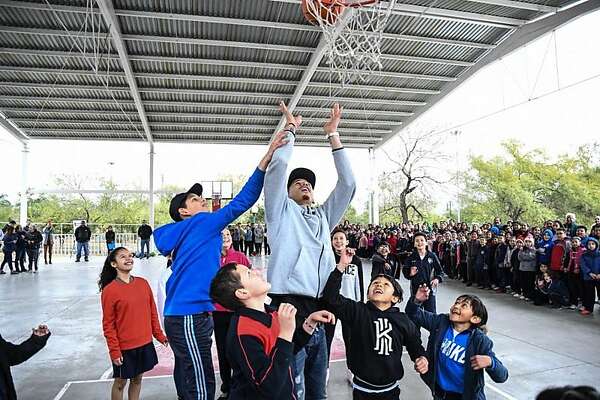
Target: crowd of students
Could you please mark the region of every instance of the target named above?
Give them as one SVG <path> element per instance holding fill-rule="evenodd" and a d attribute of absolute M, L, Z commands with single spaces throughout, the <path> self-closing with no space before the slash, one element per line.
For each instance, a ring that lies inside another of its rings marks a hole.
<path fill-rule="evenodd" d="M 567 308 L 578 311 L 583 315 L 590 315 L 593 311 L 596 297 L 600 298 L 600 216 L 595 218 L 595 223 L 590 227 L 576 223 L 575 214 L 566 214 L 565 220 L 548 220 L 538 227 L 515 221 L 502 222 L 498 217 L 491 223 L 469 225 L 451 220 L 432 224 L 394 224 L 362 226 L 345 221 L 340 227 L 347 231 L 350 244 L 362 257 L 372 257 L 374 268 L 381 258 L 385 258 L 390 269 L 382 271 L 398 278 L 403 266 L 410 264 L 415 232 L 424 232 L 427 240 L 427 247 L 435 256 L 445 277 L 462 280 L 466 285 L 508 294 L 536 305 L 549 305 L 556 308 Z"/>

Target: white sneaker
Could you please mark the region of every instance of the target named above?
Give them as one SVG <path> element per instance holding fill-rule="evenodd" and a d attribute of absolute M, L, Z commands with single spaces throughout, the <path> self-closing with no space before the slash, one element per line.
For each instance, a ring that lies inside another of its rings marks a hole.
<path fill-rule="evenodd" d="M 526 299 L 526 297 L 522 295 L 521 296 L 520 294 L 519 299 L 524 300 Z"/>
<path fill-rule="evenodd" d="M 569 306 L 569 309 L 574 310 L 578 309 L 577 308 L 577 306 L 573 304 Z"/>
<path fill-rule="evenodd" d="M 519 293 L 515 293 L 513 296 L 513 297 L 518 298 L 520 297 L 520 294 Z"/>

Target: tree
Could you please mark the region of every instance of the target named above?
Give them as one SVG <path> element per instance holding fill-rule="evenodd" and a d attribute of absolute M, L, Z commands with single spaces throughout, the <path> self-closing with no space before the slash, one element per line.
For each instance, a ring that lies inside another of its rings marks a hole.
<path fill-rule="evenodd" d="M 14 206 L 10 202 L 6 194 L 0 194 L 0 221 L 4 222 L 8 222 L 9 220 L 14 219 L 16 214 L 16 210 Z"/>
<path fill-rule="evenodd" d="M 430 211 L 431 197 L 432 192 L 446 181 L 445 173 L 440 168 L 440 164 L 450 159 L 443 147 L 448 136 L 429 131 L 424 133 L 410 131 L 402 135 L 398 135 L 392 145 L 395 151 L 391 156 L 387 151 L 383 152 L 396 168 L 389 172 L 385 172 L 380 175 L 378 181 L 380 189 L 380 214 L 383 221 L 390 219 L 396 222 L 400 219 L 406 224 L 411 218 L 422 219 Z"/>
<path fill-rule="evenodd" d="M 582 146 L 574 155 L 565 154 L 552 161 L 543 150 L 537 149 L 527 152 L 522 151 L 522 145 L 516 141 L 509 141 L 502 144 L 508 156 L 486 160 L 482 157 L 472 157 L 471 162 L 472 172 L 466 179 L 466 188 L 462 202 L 465 206 L 463 210 L 464 220 L 479 221 L 489 220 L 495 216 L 534 223 L 539 223 L 547 219 L 564 219 L 566 212 L 575 212 L 579 217 L 580 222 L 589 222 L 591 216 L 600 210 L 597 199 L 600 194 L 600 170 L 595 159 L 597 145 Z"/>

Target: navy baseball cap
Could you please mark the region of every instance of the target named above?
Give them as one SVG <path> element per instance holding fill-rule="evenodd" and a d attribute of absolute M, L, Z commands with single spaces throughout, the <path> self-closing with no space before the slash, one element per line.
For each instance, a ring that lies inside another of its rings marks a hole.
<path fill-rule="evenodd" d="M 299 179 L 303 179 L 310 183 L 313 189 L 315 189 L 316 177 L 313 171 L 309 169 L 305 168 L 296 168 L 290 173 L 287 184 L 287 188 L 289 188 L 295 180 Z"/>
<path fill-rule="evenodd" d="M 172 219 L 177 222 L 182 220 L 182 219 L 179 213 L 179 208 L 185 207 L 185 202 L 189 194 L 195 194 L 202 197 L 203 190 L 203 186 L 199 183 L 195 183 L 187 192 L 179 193 L 174 196 L 170 202 L 169 213 Z"/>

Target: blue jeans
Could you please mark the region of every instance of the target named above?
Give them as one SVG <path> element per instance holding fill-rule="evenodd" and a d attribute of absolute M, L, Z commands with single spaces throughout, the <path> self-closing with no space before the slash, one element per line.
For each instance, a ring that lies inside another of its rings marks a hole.
<path fill-rule="evenodd" d="M 212 361 L 211 351 L 213 328 L 213 321 L 211 316 L 207 313 L 193 315 L 181 316 L 166 316 L 164 320 L 165 331 L 174 354 L 176 367 L 174 374 L 174 379 L 178 395 L 185 400 L 213 400 L 215 395 L 215 376 Z"/>
<path fill-rule="evenodd" d="M 298 400 L 321 400 L 326 399 L 326 379 L 328 364 L 328 356 L 325 329 L 320 326 L 313 334 L 306 346 L 296 354 L 294 367 L 295 375 L 296 396 Z"/>
<path fill-rule="evenodd" d="M 81 256 L 82 248 L 83 250 L 85 259 L 87 260 L 89 256 L 89 242 L 77 242 L 77 247 L 76 260 L 80 260 Z"/>
<path fill-rule="evenodd" d="M 150 244 L 150 240 L 143 240 L 142 238 L 141 243 L 141 245 L 140 258 L 145 256 L 148 257 L 149 257 L 150 250 L 149 246 Z M 146 247 L 146 253 L 144 253 L 144 247 Z"/>

